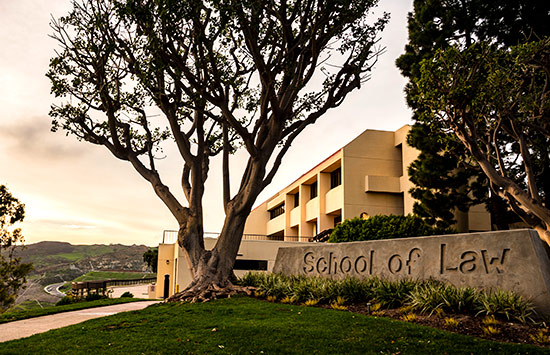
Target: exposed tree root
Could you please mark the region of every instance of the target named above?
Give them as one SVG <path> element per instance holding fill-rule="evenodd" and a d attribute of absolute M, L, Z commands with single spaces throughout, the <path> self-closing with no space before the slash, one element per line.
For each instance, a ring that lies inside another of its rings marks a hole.
<path fill-rule="evenodd" d="M 250 296 L 256 288 L 247 286 L 240 286 L 229 283 L 226 286 L 222 287 L 214 283 L 211 283 L 206 285 L 193 285 L 186 289 L 166 299 L 165 302 L 192 302 L 190 303 L 199 302 L 206 302 L 214 299 L 223 298 L 229 298 L 233 295 L 238 294 L 245 294 Z"/>

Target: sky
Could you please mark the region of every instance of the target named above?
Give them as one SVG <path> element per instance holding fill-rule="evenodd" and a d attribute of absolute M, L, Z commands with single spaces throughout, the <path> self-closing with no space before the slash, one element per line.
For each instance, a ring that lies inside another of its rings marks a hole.
<path fill-rule="evenodd" d="M 154 246 L 161 242 L 163 230 L 177 229 L 177 223 L 146 181 L 138 175 L 128 163 L 116 159 L 103 147 L 79 141 L 61 131 L 54 133 L 50 131 L 51 122 L 48 113 L 54 98 L 50 93 L 50 84 L 45 75 L 48 69 L 49 59 L 54 56 L 57 43 L 48 36 L 53 32 L 49 26 L 51 19 L 65 15 L 70 9 L 71 0 L 0 0 L 0 182 L 26 206 L 26 217 L 21 226 L 27 244 L 42 241 L 63 241 L 75 244 L 142 244 Z M 373 70 L 371 79 L 358 90 L 349 95 L 343 104 L 320 118 L 316 124 L 305 129 L 287 153 L 276 177 L 257 199 L 256 205 L 264 201 L 367 129 L 394 130 L 411 123 L 411 112 L 406 104 L 403 90 L 406 82 L 395 66 L 395 59 L 403 52 L 407 37 L 406 20 L 408 12 L 412 10 L 412 0 L 381 0 L 377 11 L 389 12 L 392 18 L 381 36 L 380 45 L 386 48 Z M 205 232 L 219 232 L 223 224 L 221 162 L 216 158 L 212 164 L 204 198 Z M 177 182 L 182 169 L 180 159 L 167 154 L 167 158 L 158 162 L 171 190 L 184 201 Z M 238 153 L 233 157 L 236 176 L 246 160 L 246 154 Z"/>

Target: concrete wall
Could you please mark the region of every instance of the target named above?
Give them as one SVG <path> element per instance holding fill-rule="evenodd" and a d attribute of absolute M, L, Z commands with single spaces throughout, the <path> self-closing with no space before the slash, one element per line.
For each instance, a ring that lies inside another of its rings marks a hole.
<path fill-rule="evenodd" d="M 414 279 L 427 279 L 431 278 L 448 282 L 457 286 L 469 286 L 487 289 L 500 289 L 513 291 L 532 301 L 539 311 L 550 315 L 550 263 L 548 247 L 542 242 L 535 230 L 519 230 L 399 239 L 335 244 L 320 244 L 312 243 L 304 246 L 279 249 L 273 272 L 282 273 L 289 275 L 297 274 L 335 278 L 343 278 L 347 276 L 362 278 L 376 276 L 392 280 L 407 278 Z"/>

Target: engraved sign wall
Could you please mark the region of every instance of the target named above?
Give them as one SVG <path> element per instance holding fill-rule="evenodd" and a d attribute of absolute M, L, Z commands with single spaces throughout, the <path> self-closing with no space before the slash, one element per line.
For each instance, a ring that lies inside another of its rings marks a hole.
<path fill-rule="evenodd" d="M 320 244 L 312 243 L 305 246 L 280 248 L 272 271 L 287 274 L 298 274 L 336 278 L 352 277 L 367 278 L 374 275 L 389 279 L 409 278 L 414 279 L 425 279 L 432 278 L 449 282 L 457 286 L 465 285 L 487 289 L 497 289 L 512 290 L 531 300 L 542 313 L 550 314 L 550 261 L 547 248 L 534 230 L 515 230 L 509 231 L 463 234 L 362 242 L 331 244 Z"/>

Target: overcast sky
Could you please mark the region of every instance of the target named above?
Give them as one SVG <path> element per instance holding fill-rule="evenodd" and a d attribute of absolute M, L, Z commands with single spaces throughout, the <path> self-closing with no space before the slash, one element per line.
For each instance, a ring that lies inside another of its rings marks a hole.
<path fill-rule="evenodd" d="M 21 226 L 27 244 L 45 240 L 67 241 L 76 244 L 96 244 L 111 243 L 156 245 L 161 241 L 163 229 L 177 229 L 176 222 L 145 180 L 138 175 L 129 164 L 115 159 L 105 148 L 78 141 L 62 132 L 50 133 L 49 108 L 54 99 L 50 92 L 50 85 L 46 75 L 49 60 L 54 54 L 56 43 L 48 37 L 50 18 L 64 15 L 70 8 L 70 0 L 0 0 L 0 184 L 5 184 L 14 196 L 26 205 L 26 219 Z M 411 114 L 405 103 L 403 89 L 406 81 L 395 67 L 395 60 L 402 52 L 407 39 L 406 20 L 407 14 L 412 8 L 412 0 L 380 0 L 379 10 L 390 12 L 392 18 L 382 35 L 381 45 L 387 48 L 373 71 L 372 79 L 348 97 L 344 104 L 322 117 L 317 124 L 306 129 L 289 150 L 274 181 L 257 199 L 258 204 L 287 185 L 366 129 L 395 130 L 410 122 Z M 221 199 L 221 177 L 219 160 L 213 160 L 204 201 L 205 209 L 205 231 L 218 232 L 223 224 L 223 209 Z M 177 158 L 168 157 L 161 164 L 173 192 L 178 189 L 177 180 L 182 168 Z M 245 160 L 244 154 L 236 154 L 237 166 Z"/>

